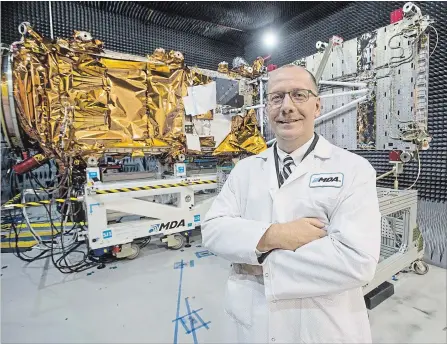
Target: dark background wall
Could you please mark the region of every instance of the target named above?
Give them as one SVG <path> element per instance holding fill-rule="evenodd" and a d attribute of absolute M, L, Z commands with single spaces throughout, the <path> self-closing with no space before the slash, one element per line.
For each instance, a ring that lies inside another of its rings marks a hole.
<path fill-rule="evenodd" d="M 216 70 L 219 62 L 224 60 L 230 61 L 236 56 L 242 56 L 244 52 L 242 41 L 236 40 L 230 43 L 199 35 L 190 32 L 190 22 L 181 25 L 177 22 L 175 27 L 182 28 L 181 30 L 171 28 L 166 25 L 152 23 L 154 15 L 147 11 L 145 7 L 135 4 L 131 7 L 125 4 L 121 7 L 106 9 L 99 6 L 93 6 L 86 3 L 62 1 L 52 1 L 54 37 L 71 37 L 74 30 L 89 31 L 94 38 L 102 40 L 105 44 L 105 48 L 116 51 L 141 55 L 151 54 L 156 48 L 161 47 L 167 50 L 177 50 L 183 52 L 187 64 L 193 66 Z M 48 2 L 1 2 L 1 42 L 9 44 L 20 39 L 17 28 L 22 21 L 29 21 L 33 28 L 45 36 L 50 38 L 49 11 Z"/>

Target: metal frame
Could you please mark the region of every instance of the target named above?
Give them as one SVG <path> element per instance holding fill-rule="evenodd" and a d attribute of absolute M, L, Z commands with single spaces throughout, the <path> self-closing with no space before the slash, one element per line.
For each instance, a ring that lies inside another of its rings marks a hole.
<path fill-rule="evenodd" d="M 413 262 L 423 257 L 424 250 L 419 251 L 417 245 L 418 240 L 414 241 L 413 236 L 413 232 L 417 225 L 416 219 L 417 213 L 417 191 L 413 190 L 398 190 L 383 188 L 377 188 L 380 210 L 382 217 L 382 225 L 381 256 L 382 260 L 378 263 L 374 279 L 362 288 L 365 295 L 386 281 L 391 279 L 393 275 L 405 269 L 410 267 Z"/>
<path fill-rule="evenodd" d="M 338 45 L 343 43 L 343 39 L 337 36 L 333 36 L 329 41 L 329 43 L 325 48 L 322 58 L 321 62 L 315 74 L 315 78 L 317 81 L 318 84 L 322 76 L 334 46 Z"/>
<path fill-rule="evenodd" d="M 8 63 L 6 67 L 7 86 L 8 92 L 8 98 L 10 109 L 10 114 L 13 126 L 15 133 L 15 138 L 17 145 L 21 148 L 25 147 L 21 137 L 18 122 L 17 115 L 15 109 L 14 92 L 12 72 L 13 59 L 13 55 L 10 54 L 8 59 L 9 59 Z M 11 141 L 15 141 L 12 138 Z"/>
<path fill-rule="evenodd" d="M 209 190 L 218 188 L 216 182 L 209 184 L 202 184 L 186 186 L 170 187 L 165 188 L 166 185 L 202 181 L 216 181 L 216 174 L 210 174 L 186 178 L 126 181 L 99 183 L 85 187 L 85 211 L 87 216 L 88 226 L 87 235 L 90 247 L 94 249 L 126 244 L 138 238 L 159 235 L 170 235 L 193 229 L 200 225 L 201 220 L 209 209 L 214 195 L 212 194 L 200 202 L 195 202 L 199 199 L 195 195 L 198 191 Z M 121 223 L 110 224 L 110 211 L 124 213 L 129 216 L 133 216 L 134 219 Z M 156 189 L 142 190 L 119 193 L 98 194 L 97 191 L 126 188 L 130 190 L 134 188 L 143 188 L 146 187 L 157 187 Z M 165 203 L 170 196 L 175 197 L 176 201 L 173 205 Z M 148 218 L 148 220 L 141 220 L 141 217 Z M 172 224 L 176 220 L 176 225 Z"/>
<path fill-rule="evenodd" d="M 325 45 L 325 50 L 293 62 L 295 64 L 304 66 L 314 74 L 318 84 L 343 88 L 341 94 L 325 88 L 320 91 L 323 101 L 321 106 L 322 114 L 315 122 L 317 132 L 339 147 L 351 150 L 365 149 L 414 151 L 421 148 L 427 150 L 430 138 L 427 132 L 429 45 L 428 33 L 423 33 L 416 39 L 418 32 L 411 34 L 408 29 L 416 23 L 420 23 L 422 33 L 433 21 L 427 16 L 422 16 L 420 10 L 407 12 L 402 21 L 386 26 L 345 42 L 340 46 L 333 46 L 331 38 L 330 44 L 318 42 L 317 49 Z M 367 143 L 357 137 L 359 128 L 367 128 L 366 132 L 370 132 Z M 366 89 L 346 92 L 344 87 L 358 87 Z M 359 116 L 363 116 L 364 123 L 359 127 Z M 413 142 L 413 136 L 416 132 L 421 135 Z M 396 60 L 400 53 L 404 55 L 403 59 Z M 400 136 L 400 131 L 406 132 L 406 137 Z M 413 128 L 414 123 L 419 128 L 418 132 Z M 353 99 L 352 95 L 359 95 L 358 99 Z M 272 144 L 275 140 L 268 140 L 268 145 Z M 371 110 L 374 114 L 374 120 L 371 119 Z M 414 6 L 410 2 L 406 6 Z M 349 82 L 337 80 L 350 80 Z M 266 139 L 271 139 L 270 134 Z M 363 46 L 366 41 L 367 47 Z"/>
<path fill-rule="evenodd" d="M 377 127 L 376 148 L 386 150 L 395 149 L 412 151 L 416 149 L 415 144 L 396 138 L 399 129 L 405 126 L 408 121 L 416 121 L 420 127 L 427 129 L 428 107 L 428 55 L 429 43 L 428 34 L 423 34 L 426 42 L 421 49 L 415 48 L 413 57 L 405 63 L 395 67 L 389 68 L 390 77 L 384 77 L 382 71 L 378 71 L 376 91 L 376 102 L 377 106 L 376 119 Z M 393 38 L 405 23 L 399 23 L 377 29 L 377 47 L 381 47 L 380 52 L 375 59 L 375 64 L 379 66 L 386 65 L 396 53 L 391 49 L 383 50 L 391 38 L 394 45 L 399 44 L 405 52 L 405 56 L 409 56 L 410 44 L 411 40 L 400 36 Z M 399 87 L 395 85 L 403 85 Z"/>
<path fill-rule="evenodd" d="M 364 96 L 358 98 L 327 113 L 326 114 L 315 119 L 315 126 L 317 126 L 322 123 L 339 115 L 344 111 L 349 109 L 355 105 L 364 101 L 368 98 L 365 94 Z M 340 96 L 340 95 L 352 93 L 353 92 L 344 92 L 337 94 L 333 94 L 333 96 Z"/>

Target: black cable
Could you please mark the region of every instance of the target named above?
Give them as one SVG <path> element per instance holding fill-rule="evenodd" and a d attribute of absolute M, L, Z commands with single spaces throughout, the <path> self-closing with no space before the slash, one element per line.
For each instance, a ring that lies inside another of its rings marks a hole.
<path fill-rule="evenodd" d="M 90 257 L 87 246 L 87 253 L 83 251 L 77 250 L 83 243 L 79 242 L 74 242 L 67 247 L 64 244 L 64 223 L 68 215 L 69 206 L 69 202 L 64 202 L 60 210 L 61 216 L 61 228 L 59 234 L 53 220 L 51 209 L 52 202 L 49 206 L 43 205 L 48 215 L 51 229 L 52 237 L 51 245 L 50 249 L 52 262 L 55 267 L 62 273 L 66 274 L 84 271 L 97 265 L 98 262 L 91 260 Z M 82 260 L 74 264 L 69 263 L 67 260 L 68 255 L 75 252 L 83 255 Z M 60 236 L 61 246 L 61 256 L 56 260 L 55 258 L 54 245 L 58 235 Z M 32 179 L 37 180 L 34 176 L 31 180 L 31 185 L 37 197 L 40 198 L 37 194 Z M 69 196 L 69 192 L 67 192 L 67 199 Z"/>
<path fill-rule="evenodd" d="M 47 187 L 43 186 L 33 173 L 28 173 L 30 184 L 38 200 L 42 200 L 35 187 L 35 183 L 40 186 L 47 195 L 50 201 L 49 205 L 42 204 L 47 214 L 51 230 L 51 245 L 47 246 L 44 244 L 48 249 L 44 250 L 35 257 L 31 257 L 21 252 L 19 248 L 20 227 L 23 225 L 24 217 L 22 216 L 20 220 L 20 225 L 18 226 L 18 218 L 16 213 L 19 209 L 12 209 L 7 212 L 11 226 L 9 232 L 9 244 L 11 249 L 12 237 L 12 232 L 14 232 L 15 251 L 15 255 L 22 260 L 30 263 L 34 261 L 50 257 L 54 266 L 63 274 L 75 273 L 85 271 L 105 262 L 112 261 L 116 259 L 115 257 L 107 259 L 107 257 L 94 257 L 89 247 L 88 241 L 82 242 L 76 242 L 73 231 L 79 229 L 86 230 L 82 223 L 74 223 L 73 227 L 68 231 L 64 231 L 64 223 L 68 218 L 78 214 L 81 209 L 74 213 L 69 199 L 71 187 L 68 186 L 69 180 L 68 176 L 69 170 L 68 170 L 62 177 L 59 187 L 64 189 L 64 195 L 67 201 L 62 204 L 59 212 L 61 216 L 60 221 L 60 230 L 59 232 L 54 222 L 51 206 L 52 194 L 48 193 Z M 10 175 L 10 187 L 12 194 L 17 185 L 16 174 L 12 171 Z M 68 261 L 68 256 L 74 253 L 82 254 L 82 258 L 74 264 Z M 73 232 L 73 242 L 66 246 L 64 238 Z M 60 237 L 60 247 L 56 253 L 55 249 L 55 244 Z M 147 245 L 150 240 L 145 240 L 142 245 Z M 80 249 L 82 245 L 86 245 L 85 249 Z M 56 256 L 60 253 L 60 257 Z"/>
<path fill-rule="evenodd" d="M 19 241 L 21 229 L 24 219 L 23 215 L 22 215 L 19 227 L 17 225 L 17 208 L 12 208 L 14 209 L 7 210 L 10 225 L 9 236 L 9 248 L 12 249 L 11 244 L 11 239 L 13 230 L 14 234 L 15 250 L 13 252 L 14 255 L 20 259 L 29 263 L 37 260 L 44 259 L 50 256 L 44 254 L 49 250 L 44 250 L 36 256 L 32 257 L 25 254 L 20 250 L 19 245 Z M 10 181 L 10 191 L 13 195 L 18 189 L 17 176 L 14 170 L 10 169 L 8 172 Z"/>
<path fill-rule="evenodd" d="M 64 239 L 62 234 L 64 229 L 64 223 L 65 219 L 64 217 L 64 213 L 61 213 L 61 230 L 60 228 L 61 239 L 62 255 L 55 261 L 54 246 L 54 240 L 52 241 L 51 246 L 51 255 L 53 264 L 60 272 L 65 274 L 69 273 L 78 272 L 82 262 L 79 262 L 75 264 L 70 265 L 67 261 L 67 257 L 69 253 L 75 252 L 79 252 L 84 254 L 83 261 L 85 258 L 85 253 L 80 251 L 75 251 L 82 243 L 74 243 L 67 248 L 68 252 L 64 246 Z M 55 238 L 54 234 L 54 230 L 58 231 L 54 224 L 51 213 L 51 202 L 47 210 L 50 217 L 50 221 L 52 234 L 53 238 Z M 65 261 L 65 266 L 60 262 Z M 67 271 L 63 269 L 69 270 Z"/>
<path fill-rule="evenodd" d="M 75 243 L 77 242 L 72 243 L 69 247 L 65 248 L 64 243 L 63 233 L 64 229 L 64 224 L 67 215 L 64 208 L 66 204 L 65 202 L 62 207 L 61 216 L 61 228 L 60 230 L 62 254 L 57 261 L 54 261 L 54 253 L 52 257 L 53 263 L 58 270 L 62 273 L 68 274 L 66 273 L 80 272 L 86 270 L 95 266 L 95 263 L 89 262 L 86 261 L 87 255 L 84 251 L 75 250 L 83 244 L 81 242 Z M 83 256 L 82 261 L 78 262 L 74 264 L 70 264 L 67 260 L 67 256 L 73 252 L 81 253 Z M 52 224 L 52 234 L 55 228 L 51 213 L 51 202 L 49 208 L 50 223 Z M 54 248 L 54 240 L 52 243 L 52 251 Z M 65 265 L 61 263 L 64 261 Z"/>
<path fill-rule="evenodd" d="M 50 187 L 53 189 L 55 189 L 50 193 L 53 194 L 56 190 L 59 191 L 60 191 L 61 188 L 64 183 L 65 183 L 68 176 L 68 169 L 67 171 L 61 178 L 59 185 Z M 29 173 L 33 179 L 38 185 L 42 190 L 44 190 L 47 195 L 49 195 L 51 194 L 47 191 L 48 187 L 41 184 L 40 182 L 34 174 L 29 172 Z M 57 175 L 56 174 L 55 179 L 59 176 Z"/>
<path fill-rule="evenodd" d="M 9 249 L 12 249 L 11 244 L 11 235 L 13 230 L 15 234 L 14 236 L 15 248 L 13 252 L 14 255 L 23 261 L 25 261 L 29 263 L 33 262 L 37 260 L 44 259 L 49 257 L 49 255 L 43 255 L 48 251 L 46 250 L 42 251 L 41 253 L 34 257 L 31 257 L 27 255 L 22 252 L 21 251 L 19 247 L 19 240 L 20 230 L 18 231 L 16 224 L 14 219 L 17 217 L 13 216 L 15 217 L 11 219 L 11 227 L 9 231 Z M 21 227 L 23 224 L 23 218 L 22 216 L 21 222 L 19 226 Z M 12 209 L 10 210 L 15 212 L 19 209 Z M 11 213 L 9 212 L 10 217 Z"/>
<path fill-rule="evenodd" d="M 35 182 L 43 189 L 49 198 L 51 198 L 50 192 L 49 194 L 47 191 L 47 190 L 40 182 L 34 174 L 30 173 L 30 175 Z M 71 214 L 72 218 L 79 213 L 82 209 L 83 208 L 79 208 L 77 212 L 73 214 L 73 213 Z M 67 176 L 68 172 L 68 169 L 67 171 L 62 178 L 65 180 Z M 62 184 L 58 184 L 60 185 L 58 187 L 60 188 Z M 37 194 L 35 195 L 41 200 Z M 34 187 L 33 190 L 35 191 Z M 66 204 L 65 202 L 64 205 Z"/>
<path fill-rule="evenodd" d="M 138 240 L 136 243 L 140 248 L 141 249 L 147 246 L 151 241 L 151 236 L 150 236 L 146 238 L 144 238 L 140 241 L 142 242 L 138 242 Z"/>
<path fill-rule="evenodd" d="M 65 250 L 63 241 L 61 241 L 61 244 L 64 254 L 63 256 L 59 258 L 58 263 L 60 267 L 70 270 L 66 273 L 70 272 L 79 272 L 84 271 L 96 266 L 102 262 L 100 260 L 96 260 L 91 256 L 88 241 L 86 241 L 86 252 L 75 250 L 83 244 L 80 242 L 76 244 L 66 253 Z M 82 261 L 70 266 L 66 260 L 67 255 L 75 252 L 80 253 L 84 256 L 83 257 Z M 63 223 L 65 220 L 63 217 L 68 215 L 66 213 L 62 213 L 61 228 L 61 232 L 63 229 Z M 83 225 L 76 223 L 76 226 L 80 225 L 82 229 L 84 229 Z M 64 267 L 60 262 L 64 261 L 66 265 Z"/>

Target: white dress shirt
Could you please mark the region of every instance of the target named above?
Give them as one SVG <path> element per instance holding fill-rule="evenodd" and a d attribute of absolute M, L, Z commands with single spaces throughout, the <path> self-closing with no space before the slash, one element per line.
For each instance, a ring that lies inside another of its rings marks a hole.
<path fill-rule="evenodd" d="M 277 150 L 279 159 L 279 170 L 282 171 L 283 169 L 283 162 L 286 156 L 288 155 L 292 157 L 296 167 L 301 162 L 306 152 L 311 145 L 313 140 L 315 136 L 315 133 L 309 141 L 308 141 L 303 145 L 291 153 L 289 154 L 283 151 L 277 146 Z"/>

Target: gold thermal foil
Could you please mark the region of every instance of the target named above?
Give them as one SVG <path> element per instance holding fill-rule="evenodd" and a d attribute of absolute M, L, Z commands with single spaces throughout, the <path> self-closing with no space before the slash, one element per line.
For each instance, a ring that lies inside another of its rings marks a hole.
<path fill-rule="evenodd" d="M 258 57 L 256 58 L 258 59 L 254 60 L 252 68 L 253 70 L 253 76 L 257 76 L 261 74 L 264 66 L 264 60 L 262 57 Z"/>
<path fill-rule="evenodd" d="M 133 61 L 107 56 L 103 53 L 103 43 L 92 38 L 88 32 L 76 31 L 71 39 L 47 40 L 28 27 L 23 43 L 17 45 L 14 54 L 13 75 L 14 93 L 20 125 L 32 141 L 38 142 L 46 155 L 54 157 L 64 165 L 71 156 L 77 159 L 91 155 L 99 156 L 105 152 L 120 154 L 123 150 L 137 156 L 149 153 L 155 148 L 165 151 L 173 158 L 186 152 L 186 137 L 183 129 L 185 114 L 182 97 L 187 96 L 188 87 L 209 83 L 211 78 L 184 66 L 184 55 L 177 51 L 165 52 L 163 48 L 158 49 L 144 61 Z M 244 119 L 235 117 L 232 132 L 218 148 L 216 153 L 233 152 L 259 152 L 265 145 L 257 130 L 256 117 L 249 113 Z M 204 137 L 200 139 L 202 147 L 213 148 L 215 143 L 212 137 Z M 195 117 L 199 120 L 213 120 L 213 111 Z"/>
<path fill-rule="evenodd" d="M 184 109 L 182 101 L 182 97 L 187 95 L 187 86 L 184 82 L 184 70 L 176 70 L 168 77 L 164 77 L 155 71 L 148 79 L 148 92 L 147 105 L 149 109 L 149 116 L 156 125 L 154 132 L 156 138 L 168 137 L 172 140 L 176 136 L 181 135 L 183 131 L 183 123 Z"/>
<path fill-rule="evenodd" d="M 237 68 L 232 70 L 232 71 L 240 76 L 244 77 L 249 78 L 252 76 L 252 67 L 243 65 Z"/>
<path fill-rule="evenodd" d="M 262 137 L 259 132 L 258 134 L 247 138 L 241 145 L 241 147 L 243 150 L 254 154 L 258 154 L 267 149 L 267 146 L 265 141 L 263 137 Z"/>
<path fill-rule="evenodd" d="M 194 69 L 185 68 L 185 81 L 188 87 L 202 85 L 207 84 L 213 80 L 210 77 L 200 73 Z"/>
<path fill-rule="evenodd" d="M 109 94 L 104 88 L 106 67 L 99 58 L 87 55 L 81 55 L 75 62 L 71 64 L 71 75 L 64 76 L 61 81 L 69 84 L 68 91 L 70 102 L 74 107 L 73 129 L 76 131 L 76 138 L 82 141 L 84 137 L 78 133 L 85 131 L 100 133 L 100 132 L 107 133 L 110 129 L 108 125 L 108 108 Z"/>
<path fill-rule="evenodd" d="M 211 111 L 210 111 L 206 112 L 206 113 L 195 116 L 195 119 L 204 120 L 212 120 L 213 118 L 213 112 Z"/>
<path fill-rule="evenodd" d="M 252 109 L 243 117 L 239 115 L 232 117 L 231 132 L 219 145 L 214 151 L 213 155 L 228 153 L 239 153 L 246 152 L 254 154 L 258 154 L 267 148 L 265 141 L 257 127 L 256 111 Z"/>
<path fill-rule="evenodd" d="M 237 136 L 235 133 L 231 133 L 227 135 L 227 136 L 219 145 L 215 150 L 214 149 L 213 155 L 217 155 L 225 153 L 240 153 L 242 150 L 239 145 L 238 143 Z"/>
<path fill-rule="evenodd" d="M 166 54 L 165 49 L 161 48 L 156 48 L 152 56 L 154 58 L 164 63 L 167 61 L 167 57 Z"/>
<path fill-rule="evenodd" d="M 218 72 L 226 74 L 228 74 L 229 70 L 228 63 L 224 61 L 220 63 L 219 62 L 218 68 Z"/>
<path fill-rule="evenodd" d="M 180 69 L 184 67 L 184 57 L 182 53 L 178 51 L 173 51 L 171 50 L 168 55 L 167 57 L 167 61 L 166 62 L 170 69 L 171 70 L 175 70 Z"/>
<path fill-rule="evenodd" d="M 201 137 L 199 138 L 201 147 L 204 148 L 202 147 L 210 148 L 214 148 L 216 143 L 213 136 L 209 136 L 205 137 Z"/>
<path fill-rule="evenodd" d="M 145 62 L 122 61 L 103 58 L 101 61 L 106 68 L 106 77 L 110 88 L 108 104 L 109 124 L 110 131 L 114 131 L 123 132 L 125 135 L 133 140 L 144 140 L 149 138 L 148 133 L 147 99 L 146 95 L 147 87 L 147 75 L 145 70 L 146 66 Z"/>

